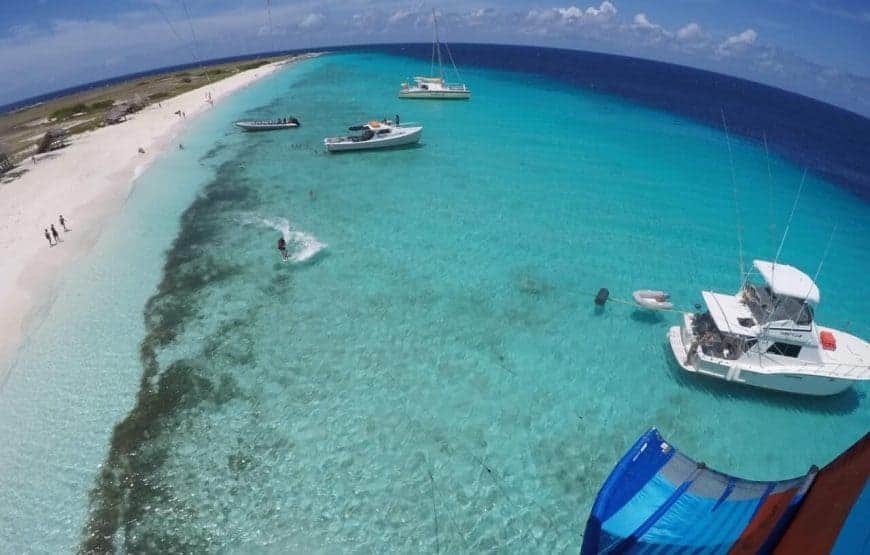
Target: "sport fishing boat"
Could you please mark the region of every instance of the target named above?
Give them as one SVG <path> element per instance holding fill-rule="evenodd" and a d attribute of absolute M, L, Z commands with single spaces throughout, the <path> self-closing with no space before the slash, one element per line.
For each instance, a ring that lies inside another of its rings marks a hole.
<path fill-rule="evenodd" d="M 793 266 L 756 259 L 753 264 L 764 285 L 751 283 L 749 279 L 736 295 L 702 292 L 707 311 L 700 313 L 683 313 L 683 325 L 670 328 L 668 335 L 671 348 L 678 363 L 684 370 L 742 384 L 792 393 L 819 396 L 832 395 L 842 392 L 856 382 L 870 380 L 870 344 L 848 333 L 817 325 L 814 319 L 814 312 L 820 301 L 820 291 L 812 278 Z"/>
<path fill-rule="evenodd" d="M 438 25 L 434 9 L 432 13 L 435 32 L 430 69 L 430 76 L 418 76 L 413 78 L 413 84 L 402 83 L 398 96 L 401 99 L 437 99 L 448 100 L 452 99 L 461 100 L 471 98 L 471 91 L 463 84 L 450 84 L 446 82 L 444 76 L 440 41 L 438 33 Z M 462 80 L 446 42 L 444 46 L 454 71 L 458 80 Z M 437 58 L 438 72 L 436 77 L 435 70 L 435 64 Z"/>
<path fill-rule="evenodd" d="M 294 117 L 295 118 L 284 118 L 272 121 L 239 121 L 235 122 L 235 125 L 243 130 L 251 132 L 256 131 L 268 131 L 293 128 L 297 128 L 300 124 L 298 119 Z"/>
<path fill-rule="evenodd" d="M 361 132 L 357 135 L 339 137 L 325 138 L 324 143 L 326 150 L 331 152 L 378 149 L 397 147 L 417 143 L 420 139 L 423 127 L 415 125 L 400 126 L 391 121 L 372 121 L 368 123 L 349 127 L 350 131 Z"/>

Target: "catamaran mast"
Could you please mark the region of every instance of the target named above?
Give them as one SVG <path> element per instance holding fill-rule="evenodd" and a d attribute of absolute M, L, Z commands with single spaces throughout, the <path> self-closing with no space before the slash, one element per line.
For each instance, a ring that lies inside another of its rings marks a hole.
<path fill-rule="evenodd" d="M 437 19 L 436 15 L 434 7 L 432 11 L 435 36 L 435 43 L 432 48 L 437 52 L 437 55 L 439 71 L 438 76 L 443 79 L 443 71 L 441 54 L 440 49 L 440 41 L 438 31 Z"/>

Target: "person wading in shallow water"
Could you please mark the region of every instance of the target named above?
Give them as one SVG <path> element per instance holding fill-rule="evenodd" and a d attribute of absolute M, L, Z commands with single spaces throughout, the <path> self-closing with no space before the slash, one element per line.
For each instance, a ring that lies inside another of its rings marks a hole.
<path fill-rule="evenodd" d="M 55 228 L 53 224 L 50 227 L 51 231 L 51 234 L 55 241 L 55 243 L 59 243 L 59 234 Z"/>
<path fill-rule="evenodd" d="M 54 246 L 54 244 L 52 241 L 51 235 L 49 233 L 48 228 L 44 229 L 44 235 L 47 240 L 48 240 L 50 246 Z"/>
<path fill-rule="evenodd" d="M 286 242 L 282 235 L 277 242 L 277 247 L 284 261 L 288 261 L 288 255 L 286 249 Z"/>
<path fill-rule="evenodd" d="M 71 230 L 67 227 L 66 223 L 67 223 L 65 219 L 62 214 L 58 217 L 60 225 L 61 225 L 64 232 L 68 232 Z"/>

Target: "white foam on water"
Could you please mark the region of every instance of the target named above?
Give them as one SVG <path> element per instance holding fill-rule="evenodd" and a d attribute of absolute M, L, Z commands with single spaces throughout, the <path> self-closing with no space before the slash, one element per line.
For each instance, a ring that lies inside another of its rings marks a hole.
<path fill-rule="evenodd" d="M 288 245 L 288 249 L 293 253 L 288 260 L 298 264 L 310 261 L 329 245 L 320 241 L 313 234 L 293 229 L 288 219 L 280 217 L 274 218 L 264 218 L 255 214 L 249 214 L 241 219 L 243 224 L 256 225 L 273 229 L 281 233 Z"/>

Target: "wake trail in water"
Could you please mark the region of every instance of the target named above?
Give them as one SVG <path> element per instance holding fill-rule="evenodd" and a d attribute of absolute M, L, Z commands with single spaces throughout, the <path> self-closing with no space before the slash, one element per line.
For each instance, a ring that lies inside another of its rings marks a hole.
<path fill-rule="evenodd" d="M 270 228 L 281 233 L 288 246 L 288 250 L 293 252 L 288 261 L 299 264 L 310 261 L 329 245 L 321 242 L 312 234 L 293 229 L 288 219 L 284 218 L 266 218 L 253 214 L 242 218 L 242 224 L 255 225 Z"/>

